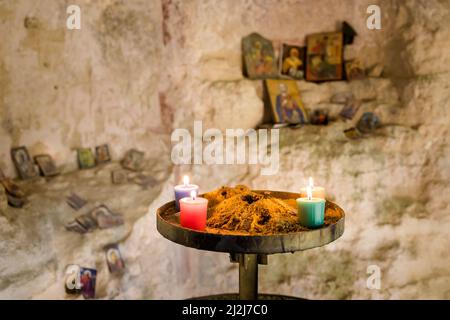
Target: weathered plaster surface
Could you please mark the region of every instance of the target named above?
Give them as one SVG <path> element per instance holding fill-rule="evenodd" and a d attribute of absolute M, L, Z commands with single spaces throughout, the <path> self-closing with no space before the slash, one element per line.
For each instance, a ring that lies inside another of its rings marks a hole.
<path fill-rule="evenodd" d="M 158 177 L 160 185 L 148 191 L 133 185 L 110 186 L 109 173 L 117 164 L 62 176 L 47 182 L 43 179 L 22 185 L 32 194 L 28 207 L 20 210 L 8 208 L 0 217 L 0 298 L 67 298 L 62 287 L 65 265 L 73 262 L 99 269 L 98 298 L 182 298 L 237 290 L 237 270 L 225 254 L 202 252 L 176 245 L 162 238 L 155 229 L 155 209 L 172 197 L 172 188 L 183 172 L 189 172 L 205 191 L 226 184 L 244 183 L 255 187 L 297 191 L 311 174 L 347 212 L 346 231 L 340 240 L 328 246 L 300 253 L 270 256 L 268 266 L 261 267 L 261 291 L 315 298 L 450 298 L 449 221 L 450 163 L 449 131 L 450 117 L 450 1 L 377 1 L 382 10 L 382 30 L 367 30 L 366 25 L 366 8 L 372 1 L 265 1 L 253 0 L 207 1 L 145 0 L 119 1 L 73 1 L 82 7 L 82 31 L 65 30 L 65 1 L 0 1 L 0 165 L 10 175 L 15 175 L 9 156 L 9 148 L 26 144 L 32 154 L 50 153 L 66 172 L 76 167 L 74 148 L 109 142 L 114 159 L 119 159 L 128 148 L 135 147 L 145 150 L 148 159 L 147 172 Z M 341 20 L 347 20 L 358 32 L 355 43 L 346 50 L 346 55 L 360 57 L 369 70 L 382 70 L 381 77 L 359 81 L 316 84 L 298 82 L 305 106 L 310 109 L 326 107 L 336 115 L 342 106 L 329 100 L 335 93 L 350 92 L 364 101 L 362 110 L 375 111 L 386 125 L 374 135 L 358 141 L 348 141 L 341 132 L 352 123 L 335 122 L 328 126 L 281 130 L 280 173 L 275 177 L 263 177 L 256 166 L 198 166 L 175 168 L 170 163 L 170 133 L 175 128 L 191 128 L 194 120 L 204 120 L 204 128 L 252 128 L 262 121 L 262 82 L 245 80 L 241 75 L 240 39 L 254 30 L 275 41 L 276 45 L 283 41 L 302 43 L 306 34 L 335 29 Z M 69 191 L 77 191 L 93 202 L 105 202 L 126 216 L 126 226 L 82 236 L 66 232 L 62 223 L 75 215 L 63 200 Z M 112 241 L 119 241 L 128 271 L 121 277 L 109 276 L 101 247 Z M 366 267 L 376 263 L 382 270 L 381 290 L 368 290 Z"/>

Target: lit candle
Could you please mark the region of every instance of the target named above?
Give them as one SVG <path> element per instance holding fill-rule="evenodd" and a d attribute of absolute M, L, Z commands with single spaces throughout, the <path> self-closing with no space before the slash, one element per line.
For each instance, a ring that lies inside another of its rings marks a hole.
<path fill-rule="evenodd" d="M 307 197 L 302 197 L 296 199 L 298 210 L 299 223 L 303 226 L 310 228 L 314 228 L 322 226 L 324 222 L 325 206 L 325 199 L 313 197 L 313 191 L 310 185 L 306 189 Z"/>
<path fill-rule="evenodd" d="M 198 185 L 192 184 L 189 183 L 189 177 L 185 175 L 183 178 L 183 184 L 178 185 L 174 187 L 175 194 L 176 208 L 178 212 L 180 208 L 179 203 L 180 199 L 187 197 L 189 197 L 191 193 L 191 191 L 196 191 L 197 194 L 199 189 Z"/>
<path fill-rule="evenodd" d="M 196 191 L 193 190 L 190 197 L 187 197 L 180 199 L 180 224 L 184 227 L 192 229 L 201 231 L 205 230 L 206 226 L 207 210 L 208 200 L 204 198 L 198 197 Z"/>
<path fill-rule="evenodd" d="M 322 187 L 318 186 L 314 186 L 314 181 L 312 177 L 309 177 L 308 186 L 311 187 L 312 191 L 312 197 L 316 198 L 320 198 L 325 199 L 325 189 Z M 300 198 L 304 198 L 308 196 L 307 195 L 306 189 L 308 188 L 301 188 L 300 191 Z"/>

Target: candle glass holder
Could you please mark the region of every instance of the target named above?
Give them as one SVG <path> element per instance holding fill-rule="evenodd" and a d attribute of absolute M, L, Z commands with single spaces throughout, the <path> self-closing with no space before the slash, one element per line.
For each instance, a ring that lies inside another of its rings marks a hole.
<path fill-rule="evenodd" d="M 320 227 L 324 224 L 325 206 L 326 200 L 319 198 L 296 198 L 298 210 L 299 222 L 302 226 L 309 228 L 316 228 Z"/>

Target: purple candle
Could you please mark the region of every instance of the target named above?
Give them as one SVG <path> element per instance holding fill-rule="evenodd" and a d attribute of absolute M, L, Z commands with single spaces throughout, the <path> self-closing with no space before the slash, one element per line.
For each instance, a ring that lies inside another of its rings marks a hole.
<path fill-rule="evenodd" d="M 175 194 L 176 208 L 179 212 L 180 207 L 179 206 L 179 200 L 186 197 L 190 197 L 191 193 L 191 191 L 195 191 L 197 195 L 198 193 L 198 189 L 199 189 L 198 185 L 192 184 L 189 183 L 189 177 L 184 175 L 183 180 L 183 184 L 178 185 L 174 187 Z"/>

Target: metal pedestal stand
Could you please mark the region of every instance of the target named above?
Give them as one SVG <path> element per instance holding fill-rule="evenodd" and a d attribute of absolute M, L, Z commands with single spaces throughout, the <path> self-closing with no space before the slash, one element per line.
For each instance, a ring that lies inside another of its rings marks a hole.
<path fill-rule="evenodd" d="M 179 222 L 179 214 L 175 209 L 175 201 L 170 201 L 157 210 L 157 228 L 160 234 L 174 242 L 185 246 L 203 250 L 225 252 L 230 253 L 230 260 L 239 264 L 239 300 L 253 300 L 258 298 L 258 276 L 258 264 L 267 264 L 267 255 L 271 254 L 292 252 L 305 250 L 325 245 L 339 238 L 344 232 L 345 215 L 343 210 L 335 204 L 329 201 L 326 202 L 326 210 L 333 210 L 339 213 L 339 218 L 336 222 L 317 229 L 305 231 L 270 235 L 261 235 L 225 234 L 212 230 L 201 232 L 182 227 Z M 261 190 L 255 192 L 268 194 L 281 199 L 296 199 L 301 195 L 294 193 Z M 231 295 L 223 295 L 229 298 Z"/>

